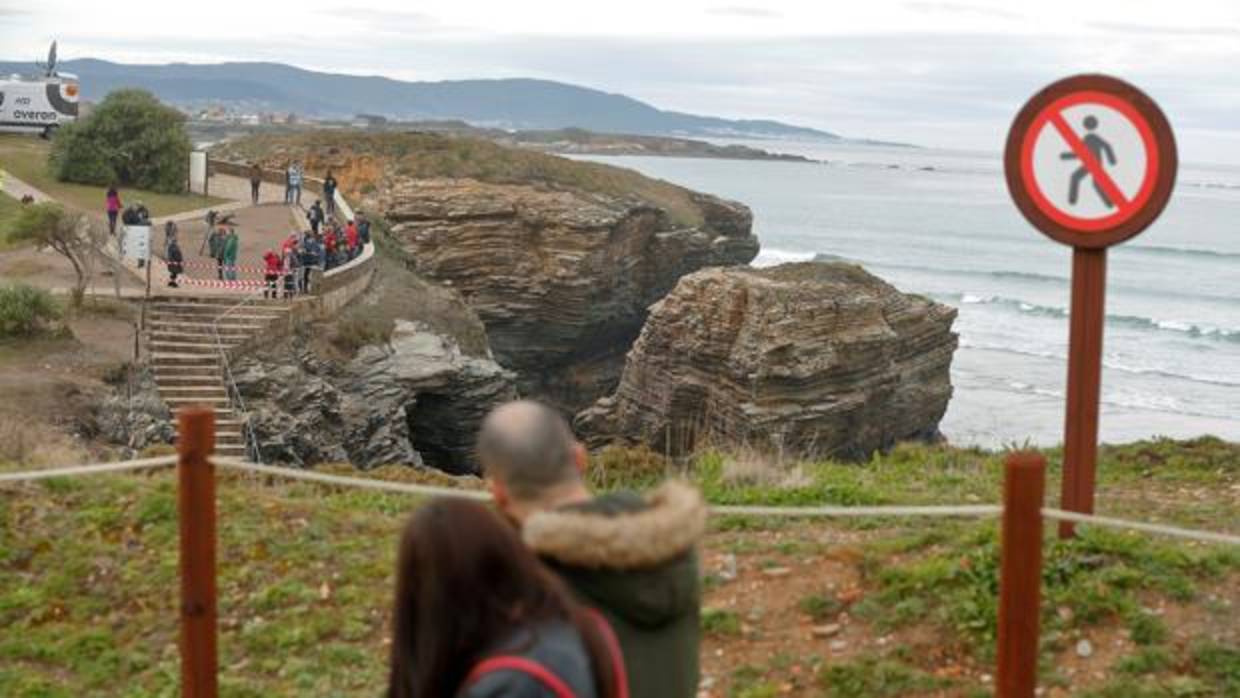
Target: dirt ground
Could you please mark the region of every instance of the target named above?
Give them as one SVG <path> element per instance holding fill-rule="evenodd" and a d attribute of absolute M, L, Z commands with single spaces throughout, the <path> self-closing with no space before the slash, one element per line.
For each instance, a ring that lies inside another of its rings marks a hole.
<path fill-rule="evenodd" d="M 104 379 L 133 356 L 133 307 L 126 302 L 88 299 L 86 311 L 76 313 L 67 320 L 67 335 L 18 343 L 0 342 L 0 434 L 5 442 L 0 447 L 5 455 L 48 465 L 75 462 L 96 450 L 80 431 L 81 425 L 89 423 L 92 406 L 110 390 Z"/>
<path fill-rule="evenodd" d="M 892 535 L 892 530 L 850 531 L 825 523 L 804 523 L 773 531 L 716 532 L 707 538 L 702 561 L 708 587 L 703 602 L 704 615 L 723 612 L 739 620 L 739 627 L 712 633 L 710 620 L 705 621 L 702 651 L 703 690 L 698 698 L 726 698 L 732 696 L 822 696 L 824 691 L 817 678 L 822 668 L 901 650 L 911 665 L 935 677 L 955 680 L 953 688 L 936 691 L 916 691 L 917 696 L 966 696 L 993 689 L 994 666 L 981 663 L 963 647 L 953 645 L 921 623 L 887 634 L 849 613 L 851 608 L 864 599 L 868 590 L 861 573 L 862 546 L 866 541 Z M 1056 670 L 1071 682 L 1071 689 L 1051 685 L 1042 696 L 1064 698 L 1106 683 L 1119 660 L 1139 650 L 1129 631 L 1117 622 L 1068 638 L 1067 647 L 1055 659 Z M 1165 622 L 1170 631 L 1169 645 L 1182 647 L 1201 637 L 1234 643 L 1240 634 L 1234 602 L 1228 605 L 1232 612 L 1210 612 L 1205 604 L 1180 604 L 1151 596 L 1147 608 Z M 1240 598 L 1240 579 L 1233 575 L 1202 591 L 1201 597 L 1213 602 Z M 826 615 L 813 619 L 804 606 L 808 597 L 833 600 Z M 1093 651 L 1087 658 L 1079 655 L 1076 646 L 1084 639 Z"/>

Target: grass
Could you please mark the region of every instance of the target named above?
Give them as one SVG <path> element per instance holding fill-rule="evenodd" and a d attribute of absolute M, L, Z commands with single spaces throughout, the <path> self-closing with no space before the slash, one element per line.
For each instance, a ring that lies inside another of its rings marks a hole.
<path fill-rule="evenodd" d="M 740 635 L 742 631 L 740 618 L 736 613 L 723 609 L 703 608 L 701 614 L 701 628 L 704 633 L 710 635 L 735 637 Z"/>
<path fill-rule="evenodd" d="M 177 536 L 175 476 L 164 472 L 0 486 L 0 654 L 0 696 L 175 696 L 177 689 Z M 222 472 L 219 476 L 220 663 L 224 695 L 374 695 L 383 688 L 395 538 L 402 520 L 418 501 L 404 496 L 253 479 Z M 1209 596 L 1233 588 L 1240 569 L 1240 554 L 1230 549 L 1085 528 L 1074 542 L 1047 541 L 1044 587 L 1044 673 L 1079 633 L 1122 628 L 1132 637 L 1131 649 L 1093 690 L 1095 696 L 1236 696 L 1240 690 L 1240 649 L 1233 640 L 1206 632 L 1184 641 L 1171 621 L 1145 612 L 1158 604 L 1208 610 Z M 866 594 L 845 608 L 854 623 L 869 623 L 881 632 L 919 629 L 941 647 L 957 647 L 983 665 L 993 644 L 997 551 L 993 522 L 951 522 L 914 526 L 882 520 L 871 524 L 856 556 Z M 752 484 L 724 481 L 722 454 L 709 454 L 678 470 L 699 483 L 712 501 L 827 502 L 945 502 L 994 499 L 1000 455 L 943 447 L 906 447 L 868 464 L 800 464 L 805 478 L 763 490 Z M 1154 441 L 1104 451 L 1101 488 L 1106 492 L 1134 482 L 1171 495 L 1195 482 L 1226 503 L 1240 467 L 1240 446 L 1212 440 Z M 936 676 L 918 651 L 895 651 L 801 663 L 818 696 L 972 695 L 966 681 Z M 780 695 L 791 659 L 770 656 L 761 667 L 739 662 L 725 671 L 729 695 L 751 698 Z M 609 487 L 649 482 L 675 469 L 647 452 L 630 458 L 616 450 L 602 458 Z M 747 643 L 740 612 L 710 607 L 702 612 L 702 629 L 714 642 Z M 812 594 L 799 599 L 799 611 L 815 623 L 846 610 L 831 596 Z M 724 538 L 760 542 L 748 529 L 718 520 L 707 548 L 720 553 Z M 391 479 L 447 481 L 390 465 L 366 475 Z M 755 556 L 812 554 L 781 539 Z M 1185 519 L 1219 505 L 1193 498 L 1178 502 Z M 816 536 L 838 523 L 790 523 Z M 1240 599 L 1230 598 L 1215 614 L 1225 619 Z M 1108 496 L 1106 503 L 1139 518 L 1146 517 Z M 1234 513 L 1211 528 L 1235 527 Z M 7 453 L 0 460 L 29 460 L 25 454 Z M 822 654 L 820 645 L 806 645 L 805 653 Z"/>
<path fill-rule="evenodd" d="M 948 687 L 951 682 L 928 675 L 898 660 L 868 656 L 850 662 L 828 665 L 821 670 L 819 680 L 826 695 L 835 698 L 893 698 Z"/>
<path fill-rule="evenodd" d="M 50 146 L 48 142 L 36 137 L 17 134 L 0 134 L 0 168 L 66 205 L 85 211 L 103 214 L 106 187 L 59 182 L 47 171 L 47 157 Z M 166 194 L 123 187 L 120 191 L 123 202 L 128 203 L 142 200 L 154 216 L 159 217 L 207 207 L 225 202 L 224 199 L 188 194 Z"/>
<path fill-rule="evenodd" d="M 336 350 L 351 357 L 364 346 L 389 343 L 397 319 L 425 324 L 438 333 L 455 339 L 465 354 L 472 356 L 487 356 L 488 346 L 485 329 L 475 313 L 463 301 L 456 291 L 429 283 L 406 269 L 397 261 L 380 256 L 375 278 L 367 292 L 349 305 L 333 321 L 311 329 L 310 333 L 323 336 Z"/>
<path fill-rule="evenodd" d="M 340 159 L 338 153 L 349 153 L 360 161 L 378 157 L 391 162 L 389 174 L 412 178 L 469 178 L 496 184 L 540 184 L 627 199 L 636 196 L 665 210 L 674 221 L 686 225 L 701 225 L 703 217 L 689 190 L 667 182 L 647 177 L 633 170 L 597 163 L 577 161 L 527 150 L 505 147 L 484 139 L 425 133 L 366 133 L 331 131 L 317 131 L 295 135 L 255 135 L 224 144 L 216 155 L 230 159 L 263 162 L 270 167 L 280 167 L 292 156 L 301 158 L 309 171 L 318 172 Z M 343 185 L 361 191 L 374 181 L 359 181 Z"/>

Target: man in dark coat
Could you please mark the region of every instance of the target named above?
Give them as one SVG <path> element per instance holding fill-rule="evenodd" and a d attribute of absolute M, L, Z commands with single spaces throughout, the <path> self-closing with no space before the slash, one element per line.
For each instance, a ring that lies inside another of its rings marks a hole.
<path fill-rule="evenodd" d="M 325 214 L 320 201 L 316 199 L 308 211 L 308 219 L 313 233 L 318 234 L 321 225 L 325 219 Z"/>
<path fill-rule="evenodd" d="M 587 454 L 559 413 L 534 401 L 517 401 L 497 408 L 487 417 L 479 434 L 477 452 L 499 509 L 522 529 L 523 540 L 573 589 L 582 602 L 601 611 L 614 628 L 623 649 L 632 697 L 646 698 L 693 698 L 699 689 L 700 587 L 696 546 L 705 529 L 706 507 L 698 491 L 685 484 L 671 481 L 644 497 L 632 492 L 615 492 L 594 497 L 582 479 Z"/>
<path fill-rule="evenodd" d="M 179 286 L 177 279 L 183 270 L 183 255 L 176 237 L 174 236 L 168 240 L 166 250 L 166 263 L 169 276 L 168 286 L 173 287 Z"/>

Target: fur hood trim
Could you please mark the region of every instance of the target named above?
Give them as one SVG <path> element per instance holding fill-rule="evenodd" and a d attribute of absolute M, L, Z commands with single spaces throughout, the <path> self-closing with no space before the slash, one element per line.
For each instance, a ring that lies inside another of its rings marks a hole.
<path fill-rule="evenodd" d="M 707 512 L 703 498 L 696 488 L 682 482 L 669 481 L 646 496 L 647 507 L 629 512 L 608 515 L 579 508 L 567 508 L 538 512 L 528 518 L 523 528 L 523 537 L 528 546 L 537 553 L 569 565 L 591 568 L 634 569 L 655 566 L 685 553 L 695 545 L 705 531 Z"/>

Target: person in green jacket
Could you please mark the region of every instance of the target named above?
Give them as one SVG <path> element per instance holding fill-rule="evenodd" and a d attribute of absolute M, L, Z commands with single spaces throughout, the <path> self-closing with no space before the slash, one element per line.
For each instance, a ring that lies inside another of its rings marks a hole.
<path fill-rule="evenodd" d="M 563 418 L 551 408 L 533 401 L 515 401 L 496 408 L 485 419 L 478 438 L 477 452 L 498 508 L 521 529 L 526 544 L 573 589 L 582 602 L 600 611 L 612 625 L 623 650 L 631 695 L 637 698 L 693 698 L 698 692 L 701 594 L 696 547 L 705 530 L 706 508 L 699 491 L 686 484 L 672 480 L 645 496 L 623 490 L 594 497 L 583 480 L 587 454 Z"/>
<path fill-rule="evenodd" d="M 237 270 L 236 266 L 237 262 L 239 246 L 239 237 L 235 228 L 232 228 L 225 239 L 222 252 L 223 256 L 224 276 L 225 280 L 233 281 L 237 280 Z"/>

